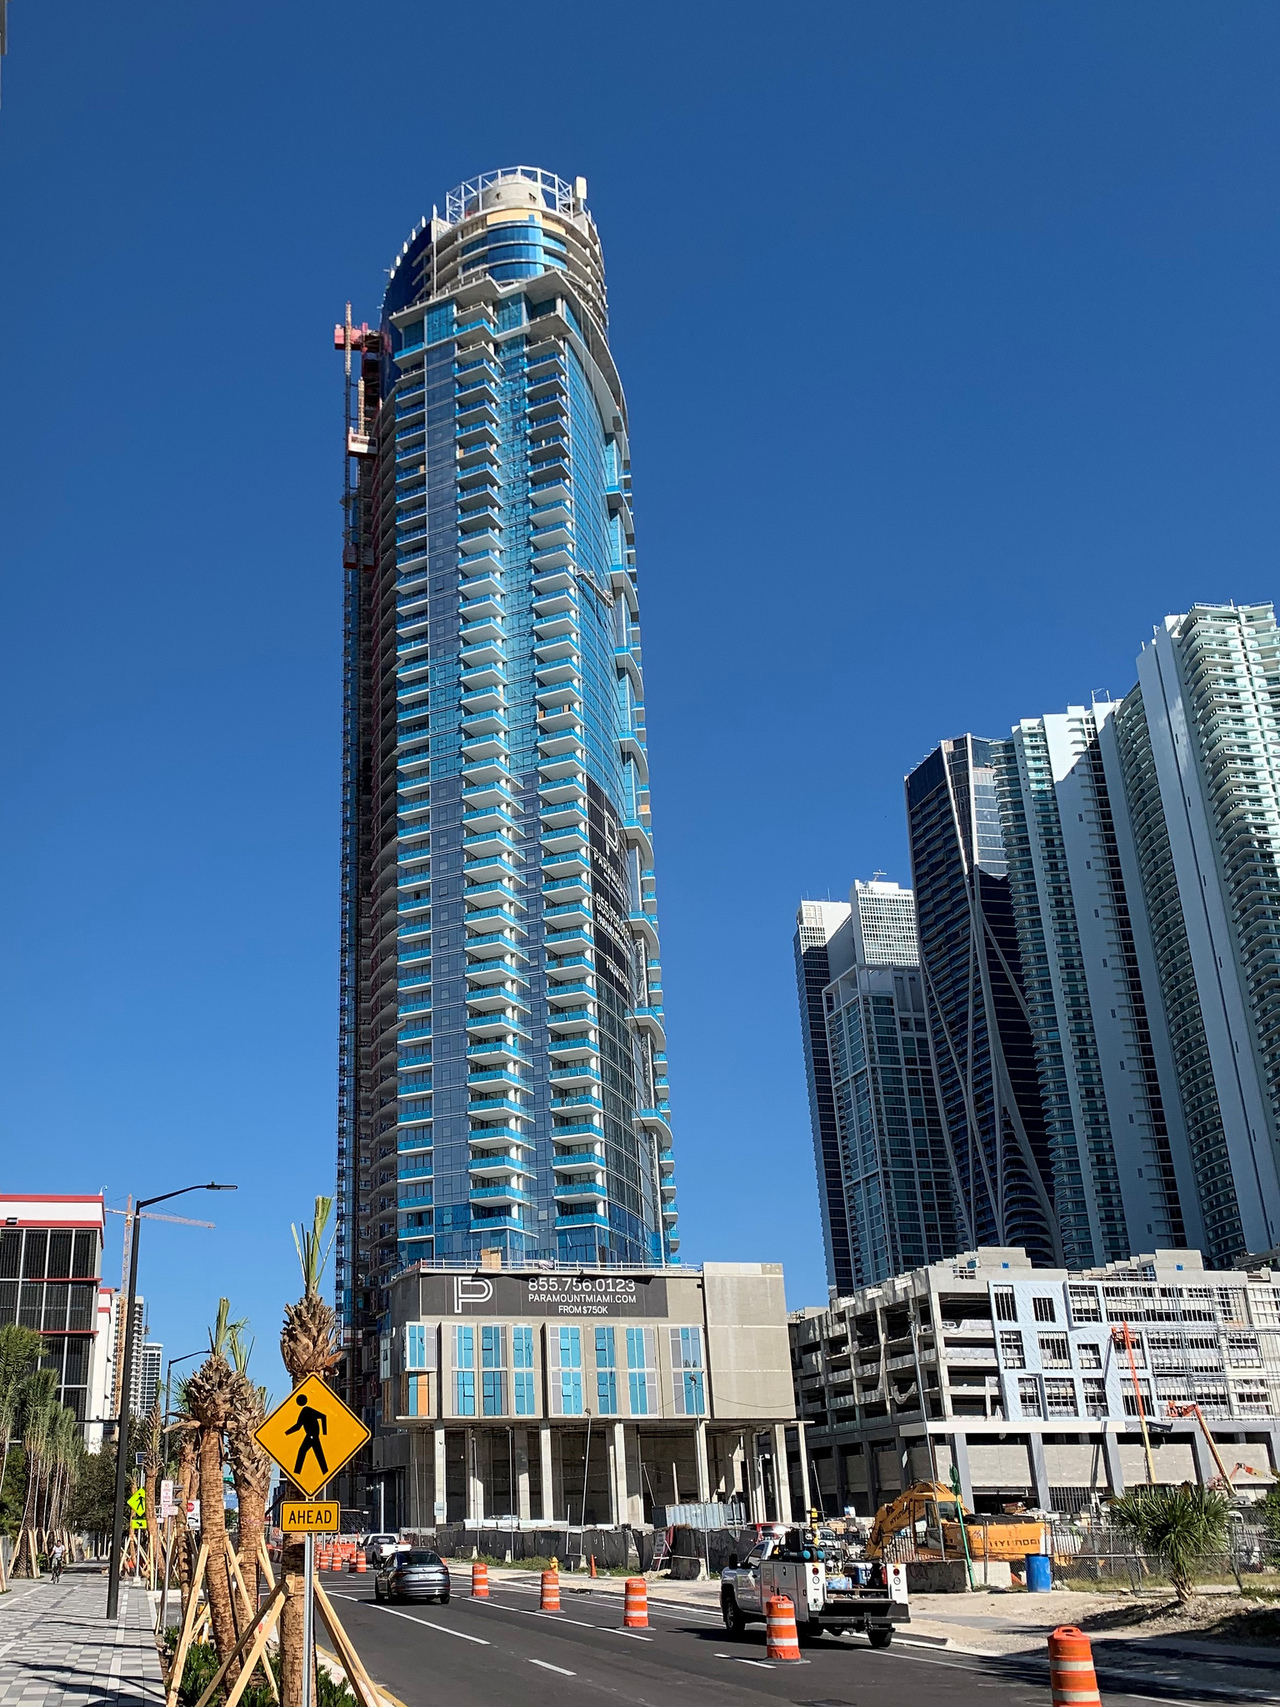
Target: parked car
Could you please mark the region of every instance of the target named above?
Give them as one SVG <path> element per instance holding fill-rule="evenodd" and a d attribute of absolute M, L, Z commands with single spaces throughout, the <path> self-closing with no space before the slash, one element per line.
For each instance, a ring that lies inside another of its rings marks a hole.
<path fill-rule="evenodd" d="M 450 1572 L 438 1554 L 430 1550 L 411 1549 L 394 1554 L 376 1573 L 374 1587 L 376 1601 L 425 1600 L 447 1604 L 450 1598 Z"/>
<path fill-rule="evenodd" d="M 394 1557 L 399 1543 L 397 1535 L 388 1532 L 370 1534 L 366 1539 L 363 1547 L 368 1565 L 376 1569 L 382 1566 Z"/>

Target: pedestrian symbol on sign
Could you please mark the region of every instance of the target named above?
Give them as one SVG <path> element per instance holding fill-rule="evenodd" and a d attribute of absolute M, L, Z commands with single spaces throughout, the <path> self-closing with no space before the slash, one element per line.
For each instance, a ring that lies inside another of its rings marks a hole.
<path fill-rule="evenodd" d="M 293 1473 L 295 1477 L 301 1473 L 308 1453 L 314 1454 L 318 1468 L 327 1475 L 328 1469 L 321 1443 L 321 1436 L 327 1432 L 327 1414 L 311 1405 L 305 1393 L 298 1393 L 296 1397 L 300 1412 L 295 1422 L 285 1433 L 291 1435 L 302 1429 L 303 1439 L 299 1446 Z"/>

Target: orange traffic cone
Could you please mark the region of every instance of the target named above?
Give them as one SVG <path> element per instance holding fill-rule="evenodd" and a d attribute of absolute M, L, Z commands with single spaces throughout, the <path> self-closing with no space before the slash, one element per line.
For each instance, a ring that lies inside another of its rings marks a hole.
<path fill-rule="evenodd" d="M 647 1609 L 647 1585 L 644 1577 L 631 1577 L 626 1580 L 625 1591 L 624 1628 L 645 1629 L 649 1628 Z"/>
<path fill-rule="evenodd" d="M 367 1564 L 366 1555 L 363 1550 L 358 1550 L 355 1556 L 354 1570 L 358 1573 L 363 1573 L 367 1572 Z"/>
<path fill-rule="evenodd" d="M 1090 1641 L 1080 1629 L 1072 1626 L 1054 1628 L 1048 1639 L 1052 1707 L 1101 1707 Z"/>
<path fill-rule="evenodd" d="M 772 1596 L 767 1603 L 766 1646 L 768 1659 L 772 1661 L 798 1663 L 801 1659 L 793 1601 L 788 1596 Z"/>
<path fill-rule="evenodd" d="M 472 1596 L 476 1598 L 489 1598 L 489 1585 L 487 1563 L 478 1559 L 473 1562 L 471 1590 Z"/>
<path fill-rule="evenodd" d="M 541 1586 L 540 1609 L 544 1612 L 561 1612 L 561 1607 L 558 1574 L 555 1570 L 546 1570 L 541 1573 Z"/>

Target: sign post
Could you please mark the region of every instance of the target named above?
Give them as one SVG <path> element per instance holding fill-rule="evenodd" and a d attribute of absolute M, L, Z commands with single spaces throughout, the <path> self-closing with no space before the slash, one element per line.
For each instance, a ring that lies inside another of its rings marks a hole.
<path fill-rule="evenodd" d="M 339 1528 L 338 1502 L 314 1502 L 317 1494 L 370 1439 L 370 1431 L 319 1376 L 308 1376 L 257 1430 L 254 1437 L 308 1502 L 285 1502 L 282 1512 L 282 1529 L 304 1531 L 305 1569 L 301 1707 L 310 1707 L 315 1664 L 314 1651 L 316 1587 L 314 1571 L 314 1538 L 317 1531 Z"/>
<path fill-rule="evenodd" d="M 305 1536 L 305 1576 L 303 1667 L 302 1674 L 302 1707 L 310 1707 L 312 1691 L 312 1679 L 314 1667 L 314 1533 L 308 1532 Z"/>

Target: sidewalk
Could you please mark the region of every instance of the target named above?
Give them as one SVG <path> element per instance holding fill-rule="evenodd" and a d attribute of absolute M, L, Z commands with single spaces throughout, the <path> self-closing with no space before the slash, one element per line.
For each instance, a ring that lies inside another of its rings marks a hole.
<path fill-rule="evenodd" d="M 55 1588 L 47 1579 L 15 1582 L 9 1593 L 0 1597 L 0 1707 L 138 1707 L 159 1707 L 164 1698 L 161 1670 L 152 1632 L 154 1618 L 150 1597 L 144 1589 L 121 1586 L 119 1619 L 110 1625 L 105 1618 L 107 1577 L 96 1570 L 83 1573 L 68 1571 Z"/>

